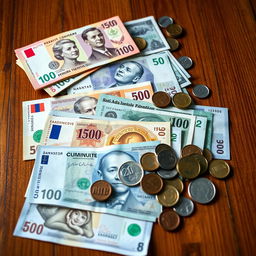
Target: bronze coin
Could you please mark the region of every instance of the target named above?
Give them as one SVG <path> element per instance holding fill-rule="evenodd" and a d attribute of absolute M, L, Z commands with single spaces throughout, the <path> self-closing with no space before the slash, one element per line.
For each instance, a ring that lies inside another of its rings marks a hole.
<path fill-rule="evenodd" d="M 171 207 L 175 205 L 179 200 L 179 192 L 174 186 L 170 185 L 166 184 L 168 185 L 165 185 L 161 192 L 157 195 L 156 196 L 157 201 L 162 205 L 166 207 Z"/>
<path fill-rule="evenodd" d="M 135 43 L 138 47 L 140 51 L 144 50 L 147 46 L 147 42 L 144 38 L 138 37 L 133 37 L 133 39 Z"/>
<path fill-rule="evenodd" d="M 141 185 L 142 189 L 145 193 L 153 195 L 157 194 L 162 190 L 163 186 L 163 182 L 160 176 L 154 173 L 150 173 L 152 174 L 147 174 L 142 178 Z"/>
<path fill-rule="evenodd" d="M 230 171 L 230 167 L 228 163 L 226 161 L 222 160 L 212 160 L 209 166 L 209 171 L 212 176 L 216 178 L 221 179 L 225 178 L 229 175 Z"/>
<path fill-rule="evenodd" d="M 92 197 L 97 201 L 104 201 L 108 199 L 111 196 L 112 192 L 112 187 L 107 181 L 103 180 L 99 180 L 95 182 L 91 185 L 90 192 Z"/>
<path fill-rule="evenodd" d="M 188 108 L 191 104 L 192 103 L 192 99 L 191 99 L 190 95 L 187 94 L 182 92 L 179 92 L 175 94 L 172 98 L 172 102 L 175 107 L 180 109 L 184 109 Z"/>
<path fill-rule="evenodd" d="M 175 39 L 170 37 L 167 37 L 166 39 L 170 47 L 170 51 L 174 51 L 178 49 L 180 45 L 178 40 Z"/>
<path fill-rule="evenodd" d="M 203 150 L 203 154 L 205 158 L 206 158 L 208 162 L 211 162 L 213 158 L 212 152 L 208 149 L 206 148 L 204 149 Z"/>
<path fill-rule="evenodd" d="M 198 154 L 203 155 L 203 153 L 201 149 L 198 146 L 191 144 L 184 146 L 181 151 L 181 153 L 182 157 L 183 157 L 193 154 Z"/>
<path fill-rule="evenodd" d="M 173 186 L 177 189 L 179 193 L 182 193 L 184 189 L 184 185 L 182 181 L 179 177 L 173 179 L 167 180 L 168 179 L 164 180 L 164 185 L 169 185 Z"/>
<path fill-rule="evenodd" d="M 169 34 L 173 37 L 178 37 L 182 34 L 183 30 L 181 26 L 177 24 L 172 24 L 168 25 L 166 29 Z"/>
<path fill-rule="evenodd" d="M 180 224 L 180 219 L 179 215 L 175 212 L 171 210 L 166 210 L 161 213 L 158 219 L 159 222 L 163 229 L 165 229 L 167 231 L 173 231 L 178 228 L 178 227 Z"/>
<path fill-rule="evenodd" d="M 155 92 L 152 97 L 152 101 L 156 107 L 163 108 L 165 108 L 169 106 L 171 102 L 171 98 L 169 94 L 163 91 L 157 91 L 159 92 Z"/>
<path fill-rule="evenodd" d="M 159 168 L 159 164 L 158 162 L 155 154 L 151 152 L 149 152 L 144 154 L 143 154 L 140 159 L 141 166 L 143 167 L 143 170 L 148 171 L 154 171 Z"/>
<path fill-rule="evenodd" d="M 161 151 L 166 150 L 172 150 L 172 147 L 171 146 L 167 144 L 162 143 L 158 145 L 157 145 L 155 149 L 156 154 L 159 154 Z"/>
<path fill-rule="evenodd" d="M 191 154 L 190 157 L 194 158 L 199 161 L 200 167 L 200 175 L 205 173 L 208 169 L 208 162 L 206 158 L 202 155 L 196 154 Z"/>
<path fill-rule="evenodd" d="M 176 168 L 179 173 L 183 178 L 192 179 L 196 178 L 200 173 L 201 168 L 200 164 L 198 160 L 190 156 L 186 156 L 179 159 L 177 163 Z"/>

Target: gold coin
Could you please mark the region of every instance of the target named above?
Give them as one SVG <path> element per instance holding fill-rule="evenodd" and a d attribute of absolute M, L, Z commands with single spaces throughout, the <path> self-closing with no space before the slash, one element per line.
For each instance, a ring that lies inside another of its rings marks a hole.
<path fill-rule="evenodd" d="M 196 178 L 200 173 L 201 168 L 200 164 L 198 160 L 190 156 L 186 156 L 179 159 L 177 163 L 176 168 L 179 173 L 183 178 L 192 179 Z"/>
<path fill-rule="evenodd" d="M 196 154 L 191 154 L 190 157 L 194 158 L 199 161 L 200 167 L 200 175 L 205 173 L 208 169 L 208 162 L 206 158 L 202 155 Z"/>
<path fill-rule="evenodd" d="M 182 193 L 184 189 L 184 185 L 181 179 L 177 177 L 178 178 L 167 180 L 168 179 L 164 180 L 164 184 L 167 185 L 171 185 L 175 187 L 177 189 L 179 193 Z"/>
<path fill-rule="evenodd" d="M 203 150 L 203 154 L 205 158 L 206 158 L 208 162 L 211 162 L 213 158 L 212 152 L 208 149 L 206 148 L 204 149 Z"/>
<path fill-rule="evenodd" d="M 138 37 L 133 37 L 133 39 L 135 43 L 138 47 L 140 51 L 144 50 L 147 46 L 147 42 L 144 38 Z"/>
<path fill-rule="evenodd" d="M 191 144 L 184 146 L 181 151 L 182 158 L 183 157 L 196 153 L 194 154 L 197 154 L 203 155 L 203 153 L 201 149 L 198 146 Z"/>
<path fill-rule="evenodd" d="M 170 51 L 174 51 L 178 49 L 180 44 L 179 45 L 179 41 L 173 38 L 169 37 L 166 38 L 166 39 L 170 47 Z"/>
<path fill-rule="evenodd" d="M 169 34 L 173 37 L 178 37 L 182 34 L 183 30 L 181 26 L 177 24 L 172 24 L 168 25 L 166 29 Z"/>
<path fill-rule="evenodd" d="M 178 202 L 179 198 L 179 193 L 177 189 L 173 186 L 169 185 L 165 185 L 162 191 L 157 196 L 156 194 L 156 199 L 157 199 L 159 203 L 166 207 L 170 207 L 175 205 Z"/>
<path fill-rule="evenodd" d="M 140 159 L 140 162 L 143 168 L 143 170 L 148 171 L 154 171 L 159 168 L 159 164 L 155 154 L 151 152 L 150 152 L 143 154 Z"/>
<path fill-rule="evenodd" d="M 173 105 L 177 108 L 181 109 L 185 109 L 189 107 L 191 105 L 192 101 L 191 97 L 188 94 L 181 92 L 177 93 L 172 97 L 172 99 Z"/>
<path fill-rule="evenodd" d="M 222 160 L 212 160 L 209 166 L 209 171 L 212 176 L 216 178 L 221 179 L 225 178 L 229 175 L 230 171 L 230 167 L 228 163 L 226 161 Z"/>

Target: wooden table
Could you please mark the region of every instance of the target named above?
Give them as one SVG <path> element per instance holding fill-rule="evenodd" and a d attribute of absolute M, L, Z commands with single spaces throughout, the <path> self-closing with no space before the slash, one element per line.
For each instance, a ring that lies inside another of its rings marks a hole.
<path fill-rule="evenodd" d="M 254 17 L 256 6 L 251 0 L 162 0 L 79 0 L 43 0 L 2 0 L 0 12 L 0 45 L 1 49 L 0 60 L 1 115 L 0 196 L 0 255 L 35 256 L 48 255 L 113 255 L 111 253 L 82 249 L 15 237 L 12 234 L 24 202 L 24 195 L 34 161 L 22 161 L 22 101 L 32 100 L 47 97 L 45 91 L 34 91 L 26 75 L 15 63 L 14 49 L 18 48 L 61 32 L 76 28 L 117 15 L 124 21 L 140 18 L 151 15 L 157 18 L 164 15 L 170 16 L 187 31 L 179 40 L 182 45 L 181 49 L 173 53 L 177 57 L 186 55 L 191 57 L 196 65 L 190 70 L 193 84 L 202 83 L 210 87 L 212 94 L 210 98 L 203 100 L 196 100 L 196 104 L 225 107 L 230 109 L 230 131 L 232 175 L 224 181 L 214 179 L 217 189 L 217 199 L 210 205 L 196 205 L 196 212 L 190 217 L 184 219 L 182 229 L 175 233 L 166 233 L 158 224 L 154 225 L 149 251 L 150 256 L 189 255 L 252 255 L 256 253 L 255 238 L 255 178 L 253 172 L 255 172 L 255 99 L 255 22 Z"/>

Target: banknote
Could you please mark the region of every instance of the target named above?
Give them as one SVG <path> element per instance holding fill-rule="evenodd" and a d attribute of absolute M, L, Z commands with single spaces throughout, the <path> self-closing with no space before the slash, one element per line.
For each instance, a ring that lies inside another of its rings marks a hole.
<path fill-rule="evenodd" d="M 163 111 L 158 110 L 149 103 L 141 101 L 140 102 L 109 95 L 102 94 L 99 99 L 97 104 L 96 111 L 96 116 L 102 116 L 112 118 L 120 119 L 137 121 L 162 122 L 166 121 L 171 123 L 172 127 L 178 127 L 182 132 L 182 146 L 192 143 L 195 126 L 196 117 L 192 115 L 188 115 L 180 113 L 178 113 Z"/>
<path fill-rule="evenodd" d="M 171 144 L 172 147 L 175 151 L 178 157 L 181 155 L 181 150 L 182 136 L 182 132 L 179 128 L 175 127 L 172 127 Z"/>
<path fill-rule="evenodd" d="M 230 160 L 230 148 L 229 127 L 229 119 L 228 108 L 218 107 L 208 106 L 196 105 L 191 107 L 195 108 L 194 109 L 203 111 L 208 112 L 213 114 L 213 128 L 212 143 L 211 150 L 215 159 L 220 159 Z"/>
<path fill-rule="evenodd" d="M 148 82 L 143 83 L 139 83 L 135 85 L 125 86 L 121 88 L 111 88 L 99 91 L 94 91 L 87 93 L 72 95 L 63 96 L 55 98 L 47 98 L 38 100 L 28 101 L 24 101 L 22 105 L 23 109 L 23 160 L 35 159 L 36 148 L 39 144 L 45 123 L 46 119 L 50 110 L 58 110 L 73 113 L 79 113 L 84 114 L 93 115 L 95 111 L 95 107 L 99 96 L 102 93 L 114 95 L 126 98 L 130 98 L 136 100 L 141 100 L 150 101 L 153 93 L 152 85 Z"/>
<path fill-rule="evenodd" d="M 126 28 L 132 37 L 137 37 L 145 39 L 147 43 L 147 45 L 145 49 L 141 51 L 140 55 L 147 55 L 166 50 L 170 49 L 169 45 L 158 26 L 153 16 L 143 18 L 126 22 L 124 24 Z"/>
<path fill-rule="evenodd" d="M 62 146 L 83 147 L 100 147 L 114 145 L 134 143 L 149 141 L 160 141 L 163 143 L 170 145 L 171 141 L 171 129 L 170 122 L 140 122 L 121 120 L 102 120 L 82 119 L 74 117 L 71 118 L 63 116 L 61 117 L 49 115 L 46 122 L 40 143 L 42 145 Z"/>
<path fill-rule="evenodd" d="M 117 174 L 120 166 L 127 161 L 134 161 L 139 162 L 141 155 L 147 152 L 154 152 L 156 146 L 161 142 L 157 141 L 127 144 L 123 144 L 100 148 L 66 147 L 39 146 L 32 175 L 31 185 L 29 190 L 28 197 L 28 203 L 55 205 L 71 208 L 114 214 L 120 216 L 148 221 L 154 221 L 159 215 L 162 209 L 161 205 L 156 201 L 154 196 L 144 193 L 140 186 L 132 187 L 128 187 L 120 181 Z M 113 191 L 112 196 L 106 202 L 98 202 L 93 199 L 90 193 L 90 186 L 96 181 L 101 179 L 105 180 L 111 184 Z"/>
<path fill-rule="evenodd" d="M 126 29 L 119 17 L 116 16 L 111 18 L 86 26 L 59 34 L 45 39 L 15 50 L 16 56 L 20 60 L 25 71 L 35 90 L 43 88 L 52 84 L 88 70 L 108 63 L 122 59 L 135 54 L 139 53 L 139 50 Z"/>
<path fill-rule="evenodd" d="M 109 88 L 114 87 L 121 87 L 125 85 L 131 84 L 135 84 L 141 82 L 150 81 L 155 91 L 164 91 L 170 94 L 171 96 L 178 92 L 181 92 L 181 89 L 171 66 L 167 52 L 162 52 L 146 56 L 134 57 L 113 63 L 113 64 L 103 67 L 85 78 L 79 81 L 74 85 L 68 88 L 67 91 L 68 94 L 76 93 L 79 91 L 83 92 L 93 90 L 97 90 Z"/>
<path fill-rule="evenodd" d="M 31 204 L 26 201 L 24 205 L 14 232 L 15 236 L 66 245 L 78 247 L 106 251 L 126 255 L 143 256 L 147 254 L 153 223 L 144 221 L 126 218 L 108 214 L 98 213 L 83 210 L 67 208 L 55 206 L 41 205 Z"/>

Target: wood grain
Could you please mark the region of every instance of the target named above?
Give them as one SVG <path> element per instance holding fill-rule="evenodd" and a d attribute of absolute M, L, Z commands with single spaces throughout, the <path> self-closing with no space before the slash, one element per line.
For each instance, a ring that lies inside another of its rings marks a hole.
<path fill-rule="evenodd" d="M 24 202 L 24 195 L 34 161 L 22 161 L 22 101 L 48 97 L 44 91 L 34 91 L 24 72 L 15 65 L 14 49 L 64 31 L 83 26 L 118 14 L 122 20 L 126 21 L 151 15 L 157 18 L 166 15 L 170 16 L 185 29 L 185 35 L 179 39 L 182 46 L 180 50 L 174 53 L 175 57 L 186 55 L 191 57 L 196 62 L 191 72 L 193 84 L 200 83 L 206 84 L 211 88 L 212 94 L 210 98 L 203 100 L 196 100 L 197 104 L 228 107 L 230 116 L 230 128 L 232 176 L 225 181 L 213 179 L 218 191 L 216 200 L 208 206 L 196 204 L 196 212 L 190 217 L 183 220 L 182 228 L 178 232 L 170 233 L 164 232 L 158 224 L 154 225 L 149 251 L 149 256 L 190 255 L 254 255 L 256 251 L 255 241 L 256 223 L 254 216 L 256 211 L 254 174 L 255 170 L 255 103 L 256 99 L 255 80 L 255 2 L 248 0 L 183 0 L 179 1 L 171 0 L 96 0 L 92 1 L 88 0 L 25 0 L 21 1 L 9 0 L 2 0 L 0 12 L 0 92 L 1 129 L 0 138 L 0 255 L 26 256 L 31 255 L 43 256 L 88 255 L 113 255 L 111 253 L 82 249 L 15 237 L 12 234 Z"/>

